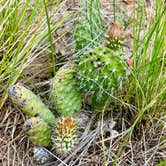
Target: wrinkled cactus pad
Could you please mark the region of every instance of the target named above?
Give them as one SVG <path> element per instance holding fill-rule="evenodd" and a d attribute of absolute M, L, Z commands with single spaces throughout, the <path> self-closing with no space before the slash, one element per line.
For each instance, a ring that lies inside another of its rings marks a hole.
<path fill-rule="evenodd" d="M 80 110 L 82 104 L 81 101 L 81 96 L 79 92 L 74 77 L 73 79 L 75 68 L 76 67 L 72 64 L 70 64 L 68 63 L 60 68 L 57 72 L 54 78 L 52 79 L 51 84 L 51 99 L 58 113 L 64 116 L 68 116 L 72 115 L 75 111 Z"/>
<path fill-rule="evenodd" d="M 70 117 L 62 117 L 56 122 L 55 127 L 53 130 L 52 140 L 53 144 L 54 148 L 55 147 L 58 154 L 66 154 L 74 148 L 76 144 L 78 139 L 77 132 L 77 125 L 74 119 Z"/>
<path fill-rule="evenodd" d="M 48 124 L 41 119 L 36 117 L 32 117 L 32 118 L 27 120 L 24 124 L 24 129 L 27 133 L 28 134 L 28 138 L 36 145 L 41 146 L 49 146 L 51 143 L 51 129 L 49 125 L 48 127 Z"/>
<path fill-rule="evenodd" d="M 15 84 L 17 85 L 11 86 L 8 90 L 8 94 L 9 98 L 13 101 L 13 103 L 19 106 L 25 114 L 29 117 L 39 117 L 49 124 L 51 125 L 52 124 L 55 122 L 55 118 L 53 114 L 45 105 L 41 100 L 41 99 L 34 94 L 34 93 L 23 86 L 19 84 Z"/>

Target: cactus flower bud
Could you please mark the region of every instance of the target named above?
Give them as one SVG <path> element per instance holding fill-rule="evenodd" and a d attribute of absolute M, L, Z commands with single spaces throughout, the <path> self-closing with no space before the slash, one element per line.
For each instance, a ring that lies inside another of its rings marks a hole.
<path fill-rule="evenodd" d="M 62 153 L 66 154 L 74 148 L 77 142 L 78 137 L 77 134 L 77 125 L 74 119 L 70 117 L 63 117 L 56 121 L 54 130 L 53 131 L 52 139 L 53 145 L 56 149 L 57 153 L 62 154 Z"/>
<path fill-rule="evenodd" d="M 133 59 L 132 58 L 128 58 L 127 57 L 126 62 L 130 68 L 133 64 Z"/>
<path fill-rule="evenodd" d="M 108 41 L 108 47 L 112 49 L 118 49 L 122 46 L 122 42 L 124 39 L 124 33 L 123 28 L 118 24 L 120 23 L 115 22 L 110 28 L 106 37 Z"/>

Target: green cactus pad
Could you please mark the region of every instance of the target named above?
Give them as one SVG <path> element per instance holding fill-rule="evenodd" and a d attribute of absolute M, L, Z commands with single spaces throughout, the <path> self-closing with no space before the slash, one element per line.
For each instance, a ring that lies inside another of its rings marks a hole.
<path fill-rule="evenodd" d="M 95 105 L 97 100 L 101 105 L 105 104 L 105 103 L 108 98 L 108 94 L 113 93 L 114 90 L 118 88 L 122 85 L 122 81 L 126 78 L 126 71 L 125 62 L 123 58 L 116 52 L 110 49 L 105 47 L 100 47 L 102 48 L 96 48 L 90 51 L 84 55 L 80 57 L 80 61 L 77 67 L 77 75 L 76 77 L 79 83 L 81 89 L 82 89 L 87 92 L 90 92 L 90 94 L 94 94 L 92 100 Z"/>
<path fill-rule="evenodd" d="M 73 77 L 75 69 L 74 65 L 72 64 L 67 64 L 62 67 L 61 67 L 52 80 L 51 85 L 52 89 L 51 90 L 51 99 L 58 113 L 64 116 L 68 116 L 72 115 L 75 111 L 80 110 L 81 106 L 81 96 L 77 88 L 75 80 Z"/>
<path fill-rule="evenodd" d="M 45 122 L 41 119 L 36 117 L 32 117 L 32 118 L 27 120 L 24 125 L 24 131 L 25 129 L 28 135 L 28 137 L 35 145 L 42 146 L 49 146 L 51 143 L 51 129 L 46 122 Z"/>
<path fill-rule="evenodd" d="M 8 93 L 9 97 L 13 102 L 14 103 L 21 107 L 21 108 L 25 114 L 29 117 L 34 117 L 38 116 L 39 117 L 49 124 L 51 125 L 52 124 L 55 122 L 55 118 L 53 114 L 44 104 L 39 97 L 37 97 L 34 93 L 23 86 L 19 84 L 16 84 L 8 89 Z"/>
<path fill-rule="evenodd" d="M 62 117 L 56 122 L 55 127 L 53 131 L 52 140 L 54 148 L 55 147 L 58 154 L 66 154 L 74 148 L 76 144 L 78 139 L 77 132 L 77 125 L 73 118 L 69 117 Z"/>

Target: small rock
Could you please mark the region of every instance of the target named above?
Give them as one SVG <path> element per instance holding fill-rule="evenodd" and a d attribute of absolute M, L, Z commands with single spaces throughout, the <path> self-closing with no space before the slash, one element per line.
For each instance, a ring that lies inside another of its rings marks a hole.
<path fill-rule="evenodd" d="M 42 147 L 35 146 L 33 150 L 33 157 L 35 160 L 36 161 L 40 164 L 45 164 L 50 162 L 53 161 L 53 156 Z"/>

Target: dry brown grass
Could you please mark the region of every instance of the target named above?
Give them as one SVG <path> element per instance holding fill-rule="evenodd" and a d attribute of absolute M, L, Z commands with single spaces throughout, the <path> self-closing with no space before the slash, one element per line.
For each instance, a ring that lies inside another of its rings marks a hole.
<path fill-rule="evenodd" d="M 30 156 L 30 152 L 32 147 L 32 145 L 28 140 L 25 134 L 22 129 L 22 125 L 25 119 L 25 117 L 19 109 L 15 107 L 12 106 L 10 102 L 6 102 L 6 103 L 3 108 L 0 112 L 0 165 L 5 166 L 28 165 L 32 165 L 32 160 Z"/>
<path fill-rule="evenodd" d="M 92 116 L 90 112 L 87 116 L 87 112 L 83 111 L 86 116 L 84 118 L 88 119 L 89 122 L 84 123 L 85 127 L 83 132 L 81 135 L 80 141 L 76 148 L 73 152 L 66 156 L 60 156 L 55 153 L 54 150 L 49 149 L 49 154 L 53 157 L 53 161 L 44 165 L 60 165 L 58 166 L 69 165 L 102 166 L 104 162 L 104 154 L 106 154 L 106 161 L 107 165 L 111 165 L 121 142 L 122 142 L 124 137 L 127 130 L 125 122 L 123 120 L 121 123 L 122 127 L 120 124 L 115 124 L 113 131 L 112 129 L 114 122 L 111 120 L 104 120 L 104 125 L 99 117 Z M 4 107 L 0 114 L 0 151 L 0 165 L 4 166 L 11 165 L 13 166 L 36 165 L 33 160 L 32 156 L 33 148 L 33 144 L 29 142 L 22 128 L 22 126 L 26 118 L 18 108 L 10 104 L 8 101 L 4 106 Z M 130 141 L 126 144 L 122 153 L 118 160 L 118 164 L 116 165 L 121 165 L 125 166 L 130 165 L 143 166 L 141 165 L 154 166 L 166 156 L 165 151 L 166 147 L 165 140 L 160 141 L 161 137 L 165 133 L 160 131 L 155 127 L 151 127 L 149 131 L 144 131 L 144 127 L 142 125 L 143 136 L 141 140 L 134 138 L 130 138 Z M 104 140 L 102 140 L 101 133 L 101 128 L 103 125 L 103 132 Z M 103 149 L 102 142 L 104 142 L 105 152 L 103 153 Z M 119 133 L 116 132 L 118 129 Z"/>

